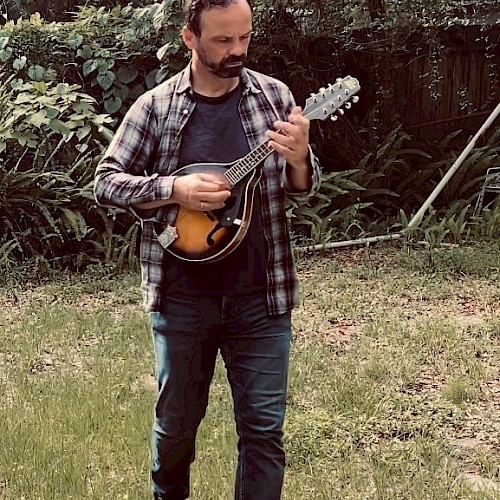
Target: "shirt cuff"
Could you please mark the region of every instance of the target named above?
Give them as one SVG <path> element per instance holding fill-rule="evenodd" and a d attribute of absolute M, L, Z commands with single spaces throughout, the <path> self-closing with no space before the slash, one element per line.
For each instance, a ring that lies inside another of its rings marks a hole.
<path fill-rule="evenodd" d="M 321 170 L 319 164 L 318 158 L 314 154 L 310 146 L 309 148 L 308 162 L 311 168 L 312 173 L 311 180 L 311 185 L 310 189 L 303 191 L 298 191 L 294 190 L 292 185 L 286 174 L 287 169 L 286 165 L 284 171 L 284 176 L 286 180 L 287 196 L 292 199 L 298 202 L 304 202 L 318 190 L 321 182 Z"/>
<path fill-rule="evenodd" d="M 142 201 L 156 201 L 169 199 L 172 195 L 175 176 L 161 176 L 157 173 L 154 173 L 150 178 L 152 182 L 150 195 Z M 164 208 L 164 207 L 145 209 L 138 208 L 131 205 L 128 206 L 132 214 L 143 221 L 158 221 L 158 216 L 159 208 Z"/>

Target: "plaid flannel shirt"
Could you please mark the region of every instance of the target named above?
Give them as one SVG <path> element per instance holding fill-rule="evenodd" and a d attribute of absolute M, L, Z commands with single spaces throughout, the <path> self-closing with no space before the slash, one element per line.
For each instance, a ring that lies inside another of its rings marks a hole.
<path fill-rule="evenodd" d="M 164 248 L 158 242 L 153 222 L 174 224 L 178 206 L 172 203 L 156 209 L 142 210 L 133 207 L 140 203 L 168 199 L 171 195 L 179 157 L 182 131 L 195 106 L 190 80 L 190 65 L 183 71 L 138 98 L 124 118 L 96 171 L 94 194 L 99 205 L 117 207 L 129 210 L 140 219 L 142 228 L 140 254 L 142 279 L 141 286 L 146 311 L 160 311 L 162 297 Z M 297 305 L 299 296 L 285 210 L 286 196 L 299 202 L 305 201 L 318 187 L 320 182 L 320 169 L 317 159 L 310 150 L 310 162 L 313 168 L 312 187 L 309 193 L 294 193 L 287 191 L 286 162 L 283 156 L 273 152 L 262 165 L 261 189 L 263 232 L 267 245 L 267 263 L 266 267 L 268 312 L 272 315 L 285 313 Z M 277 119 L 285 121 L 295 104 L 293 96 L 286 85 L 279 81 L 245 68 L 242 75 L 243 94 L 238 108 L 251 150 L 266 141 L 266 132 Z"/>

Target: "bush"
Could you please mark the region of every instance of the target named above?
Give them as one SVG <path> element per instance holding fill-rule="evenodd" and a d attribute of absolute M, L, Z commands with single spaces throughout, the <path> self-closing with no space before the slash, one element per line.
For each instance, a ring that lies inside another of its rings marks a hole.
<path fill-rule="evenodd" d="M 52 260 L 59 260 L 63 255 L 83 254 L 80 245 L 95 228 L 92 218 L 95 212 L 91 189 L 92 165 L 101 150 L 100 133 L 111 120 L 109 116 L 96 113 L 94 100 L 75 85 L 47 83 L 34 81 L 12 86 L 12 81 L 3 84 L 0 95 L 2 126 L 0 130 L 0 150 L 7 153 L 0 162 L 0 231 L 0 260 L 14 259 L 21 260 L 37 256 Z M 70 259 L 64 259 L 67 266 Z"/>
<path fill-rule="evenodd" d="M 0 262 L 38 257 L 63 265 L 81 265 L 93 259 L 124 263 L 134 261 L 138 227 L 128 215 L 115 210 L 109 219 L 107 212 L 95 206 L 91 192 L 94 169 L 115 128 L 132 102 L 142 93 L 170 76 L 186 64 L 189 55 L 178 37 L 182 21 L 178 0 L 165 0 L 136 7 L 119 3 L 112 8 L 96 7 L 92 1 L 80 8 L 69 22 L 46 23 L 38 14 L 15 23 L 10 21 L 0 28 L 1 95 L 0 100 L 0 151 L 6 153 L 0 160 L 0 200 L 1 216 Z M 449 33 L 452 27 L 464 27 L 471 14 L 461 2 L 373 2 L 368 9 L 361 3 L 280 1 L 255 3 L 256 31 L 249 58 L 254 68 L 282 79 L 291 86 L 299 104 L 329 77 L 347 69 L 351 53 L 362 54 L 369 65 L 356 68 L 367 73 L 362 84 L 365 104 L 333 126 L 312 122 L 311 141 L 326 170 L 320 192 L 304 207 L 290 207 L 288 212 L 297 239 L 320 244 L 340 238 L 355 238 L 405 225 L 400 213 L 411 213 L 423 202 L 455 159 L 468 132 L 457 131 L 441 140 L 424 142 L 406 132 L 391 107 L 396 90 L 386 70 L 399 59 L 384 59 L 381 54 L 407 54 L 411 39 L 413 55 L 433 47 L 432 57 L 439 58 L 438 31 Z M 487 167 L 493 165 L 498 152 L 498 130 L 476 148 L 436 202 L 436 214 L 450 218 L 448 207 L 459 200 L 458 219 L 477 193 Z M 491 74 L 495 75 L 495 45 L 491 43 L 490 28 L 484 24 L 481 37 Z M 496 222 L 477 220 L 466 228 L 489 235 Z M 440 79 L 431 57 L 429 69 L 437 83 Z M 476 7 L 488 9 L 491 2 L 486 0 Z"/>
<path fill-rule="evenodd" d="M 181 44 L 177 41 L 179 18 L 170 4 L 166 2 L 135 9 L 131 6 L 109 9 L 90 7 L 82 8 L 73 22 L 48 24 L 37 14 L 16 23 L 8 22 L 0 31 L 0 61 L 4 64 L 0 100 L 0 152 L 5 152 L 0 161 L 0 208 L 2 212 L 0 219 L 0 263 L 15 262 L 36 258 L 43 259 L 53 265 L 79 268 L 94 260 L 103 260 L 119 266 L 136 262 L 136 244 L 139 228 L 128 214 L 115 210 L 110 213 L 96 206 L 92 194 L 92 183 L 96 165 L 113 133 L 115 127 L 133 100 L 174 71 L 175 63 L 158 68 L 157 46 L 167 42 L 160 55 L 164 63 L 177 57 Z M 178 67 L 185 63 L 183 54 L 179 52 Z"/>

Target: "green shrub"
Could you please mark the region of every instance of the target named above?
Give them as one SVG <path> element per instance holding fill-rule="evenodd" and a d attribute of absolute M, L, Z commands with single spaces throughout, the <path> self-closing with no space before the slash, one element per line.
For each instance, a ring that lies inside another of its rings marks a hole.
<path fill-rule="evenodd" d="M 19 84 L 12 80 L 4 83 L 0 90 L 0 108 L 2 125 L 0 129 L 0 150 L 4 153 L 0 162 L 0 260 L 4 262 L 11 260 L 19 261 L 35 257 L 43 258 L 64 265 L 79 265 L 71 260 L 75 255 L 79 261 L 83 257 L 85 246 L 83 242 L 96 229 L 94 223 L 96 209 L 92 197 L 92 180 L 95 163 L 103 148 L 101 133 L 111 121 L 110 117 L 96 112 L 94 99 L 82 92 L 79 86 L 53 82 L 33 81 Z"/>
<path fill-rule="evenodd" d="M 127 214 L 97 208 L 92 197 L 92 180 L 95 166 L 121 118 L 135 98 L 182 68 L 190 57 L 179 36 L 182 19 L 179 0 L 166 0 L 142 6 L 95 7 L 93 1 L 78 9 L 71 22 L 46 23 L 39 15 L 0 26 L 1 99 L 0 158 L 0 207 L 4 209 L 0 221 L 0 262 L 38 257 L 54 262 L 85 262 L 94 258 L 122 264 L 134 261 L 138 227 Z M 350 50 L 373 57 L 374 81 L 362 83 L 364 96 L 375 99 L 351 120 L 339 121 L 336 126 L 312 124 L 311 140 L 326 169 L 319 193 L 305 207 L 290 206 L 288 212 L 297 240 L 315 243 L 356 238 L 405 227 L 405 219 L 400 214 L 411 214 L 422 204 L 457 157 L 460 130 L 438 143 L 418 141 L 404 130 L 392 113 L 383 114 L 396 90 L 384 78 L 384 60 L 379 55 L 394 52 L 407 54 L 409 36 L 418 34 L 418 42 L 411 50 L 422 51 L 430 45 L 437 51 L 429 69 L 435 81 L 430 92 L 436 92 L 440 77 L 436 70 L 440 47 L 436 32 L 467 24 L 468 11 L 460 2 L 385 2 L 379 10 L 356 3 L 281 1 L 255 3 L 255 34 L 249 59 L 252 67 L 288 82 L 300 104 L 305 96 L 327 82 L 323 80 L 344 69 Z M 413 233 L 413 238 L 432 237 L 434 241 L 463 241 L 473 235 L 493 237 L 498 231 L 498 214 L 493 210 L 471 221 L 470 208 L 488 167 L 497 162 L 499 128 L 482 145 L 477 147 L 438 197 L 425 230 Z M 496 68 L 490 27 L 485 26 L 482 35 L 492 76 Z M 493 3 L 487 0 L 479 4 L 487 10 Z M 493 76 L 490 101 L 496 96 Z"/>

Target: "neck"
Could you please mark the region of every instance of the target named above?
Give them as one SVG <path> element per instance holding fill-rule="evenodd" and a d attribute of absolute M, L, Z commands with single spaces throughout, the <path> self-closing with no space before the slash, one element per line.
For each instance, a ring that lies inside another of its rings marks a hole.
<path fill-rule="evenodd" d="M 221 78 L 215 75 L 200 64 L 196 64 L 193 60 L 191 68 L 191 83 L 194 91 L 202 95 L 209 97 L 218 97 L 226 94 L 235 89 L 241 79 L 239 77 L 231 78 Z"/>

